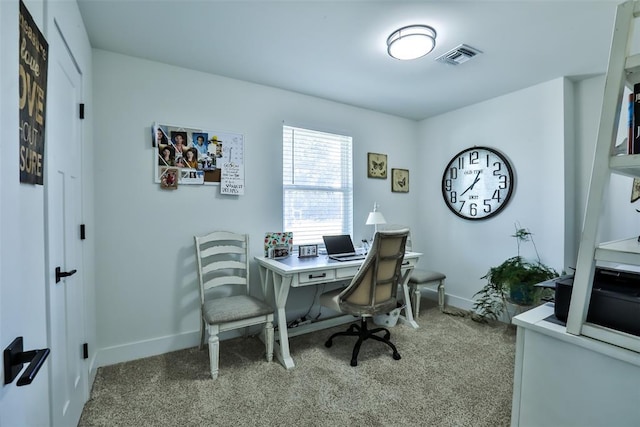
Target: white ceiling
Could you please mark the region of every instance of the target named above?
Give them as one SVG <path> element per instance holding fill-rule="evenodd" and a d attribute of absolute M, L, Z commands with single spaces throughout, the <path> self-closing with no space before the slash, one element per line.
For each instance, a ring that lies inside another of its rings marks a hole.
<path fill-rule="evenodd" d="M 426 118 L 562 76 L 579 78 L 605 72 L 617 0 L 588 1 L 572 0 L 437 1 L 323 0 L 273 1 L 159 0 L 77 0 L 93 47 L 301 93 L 416 120 Z M 386 38 L 397 28 L 414 23 L 430 25 L 437 30 L 436 49 L 430 54 L 417 60 L 404 62 L 393 59 L 386 54 Z M 434 61 L 438 56 L 462 43 L 481 50 L 482 54 L 461 65 L 453 66 Z"/>

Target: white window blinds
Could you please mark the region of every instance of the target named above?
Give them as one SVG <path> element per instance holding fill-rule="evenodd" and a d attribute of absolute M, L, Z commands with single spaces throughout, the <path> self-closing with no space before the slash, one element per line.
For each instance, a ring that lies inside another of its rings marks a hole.
<path fill-rule="evenodd" d="M 293 232 L 294 245 L 307 244 L 322 244 L 322 236 L 336 234 L 352 234 L 353 222 L 352 137 L 293 127 L 284 125 L 283 130 L 283 230 Z"/>

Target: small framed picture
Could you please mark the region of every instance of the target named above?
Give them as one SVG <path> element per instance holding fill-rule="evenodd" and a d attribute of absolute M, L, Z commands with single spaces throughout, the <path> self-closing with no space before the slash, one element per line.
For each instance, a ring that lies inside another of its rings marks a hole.
<path fill-rule="evenodd" d="M 286 244 L 283 244 L 279 245 L 274 246 L 276 247 L 271 248 L 272 254 L 271 258 L 275 259 L 279 259 L 288 257 L 289 255 L 289 246 Z"/>
<path fill-rule="evenodd" d="M 318 255 L 318 245 L 316 244 L 312 244 L 308 245 L 299 245 L 298 252 L 299 259 L 300 258 L 313 257 L 317 257 Z"/>
<path fill-rule="evenodd" d="M 387 179 L 387 154 L 372 153 L 368 153 L 367 166 L 367 173 L 369 178 Z"/>
<path fill-rule="evenodd" d="M 160 170 L 160 187 L 163 189 L 174 190 L 178 188 L 178 182 L 180 174 L 180 169 L 173 167 L 161 167 Z"/>
<path fill-rule="evenodd" d="M 409 192 L 409 170 L 405 169 L 400 169 L 392 168 L 392 192 L 402 192 L 404 193 Z"/>

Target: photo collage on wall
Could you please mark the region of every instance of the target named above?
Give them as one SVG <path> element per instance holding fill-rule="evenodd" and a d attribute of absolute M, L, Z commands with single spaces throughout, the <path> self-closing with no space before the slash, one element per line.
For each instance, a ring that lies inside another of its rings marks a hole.
<path fill-rule="evenodd" d="M 243 135 L 225 132 L 212 131 L 167 125 L 155 123 L 152 128 L 155 164 L 155 181 L 166 189 L 176 189 L 179 184 L 219 184 L 221 180 L 221 169 L 223 164 L 232 162 L 242 166 L 244 162 L 243 156 L 244 146 Z"/>

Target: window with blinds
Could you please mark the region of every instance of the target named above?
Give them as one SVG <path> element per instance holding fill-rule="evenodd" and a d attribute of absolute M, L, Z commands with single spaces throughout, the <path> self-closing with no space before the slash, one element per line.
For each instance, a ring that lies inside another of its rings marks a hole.
<path fill-rule="evenodd" d="M 307 244 L 323 244 L 322 235 L 348 234 L 352 235 L 353 223 L 352 137 L 293 127 L 284 125 L 283 133 L 283 230 L 293 232 L 294 245 Z"/>

